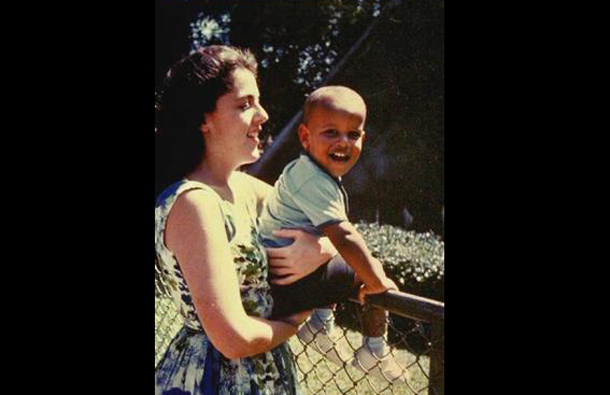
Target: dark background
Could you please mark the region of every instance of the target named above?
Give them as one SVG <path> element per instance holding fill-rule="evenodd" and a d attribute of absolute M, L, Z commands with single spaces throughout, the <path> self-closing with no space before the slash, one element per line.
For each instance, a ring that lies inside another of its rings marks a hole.
<path fill-rule="evenodd" d="M 360 161 L 343 179 L 350 198 L 350 218 L 354 221 L 363 220 L 403 226 L 421 232 L 431 230 L 443 236 L 444 178 L 444 1 L 312 1 L 304 2 L 275 0 L 262 2 L 240 1 L 192 1 L 156 0 L 155 5 L 155 85 L 158 90 L 164 75 L 171 64 L 194 48 L 194 39 L 201 44 L 223 43 L 251 49 L 261 64 L 259 76 L 262 101 L 271 117 L 264 132 L 276 136 L 300 109 L 307 94 L 322 84 L 342 84 L 357 90 L 368 104 L 367 137 Z M 290 137 L 258 173 L 259 177 L 271 183 L 275 181 L 287 163 L 298 156 L 300 149 L 295 130 L 290 130 Z M 213 19 L 218 25 L 213 35 L 204 37 L 190 24 Z M 403 211 L 405 207 L 413 218 L 412 222 L 404 222 Z"/>
<path fill-rule="evenodd" d="M 6 13 L 18 23 L 6 23 L 5 68 L 14 68 L 5 74 L 5 106 L 26 104 L 21 111 L 4 111 L 18 119 L 5 127 L 6 175 L 20 179 L 18 183 L 9 178 L 5 197 L 11 199 L 8 227 L 7 252 L 19 254 L 5 262 L 5 276 L 14 287 L 6 287 L 5 320 L 11 325 L 5 355 L 12 379 L 7 388 L 60 388 L 65 393 L 82 393 L 93 385 L 101 393 L 141 393 L 152 386 L 152 276 L 150 240 L 152 224 L 152 138 L 150 134 L 150 55 L 151 5 L 103 3 L 88 4 L 12 2 Z M 597 48 L 605 13 L 567 5 L 512 7 L 505 3 L 452 2 L 447 12 L 450 108 L 447 116 L 453 131 L 447 140 L 451 215 L 447 299 L 447 385 L 465 388 L 469 393 L 592 392 L 601 384 L 596 373 L 604 365 L 587 363 L 600 346 L 575 347 L 564 338 L 594 338 L 602 327 L 565 314 L 574 311 L 568 296 L 586 286 L 578 300 L 605 289 L 573 269 L 586 266 L 589 251 L 582 249 L 595 241 L 576 238 L 603 234 L 581 223 L 583 215 L 571 215 L 571 207 L 604 207 L 577 199 L 594 199 L 585 190 L 586 177 L 590 158 L 601 158 L 587 139 L 564 138 L 563 129 L 592 134 L 600 128 L 589 127 L 592 110 L 581 87 L 599 88 L 597 69 L 604 65 L 585 57 L 590 47 Z M 189 50 L 188 23 L 196 8 L 213 6 L 202 0 L 197 7 L 184 0 L 155 0 L 155 82 L 170 63 Z M 444 37 L 442 1 L 413 1 L 397 6 L 418 36 Z M 304 97 L 271 97 L 271 92 L 287 87 L 266 85 L 266 107 L 278 100 L 273 112 L 276 133 L 295 112 Z M 296 1 L 259 1 L 253 19 L 265 8 L 271 21 L 283 8 L 310 7 Z M 292 11 L 293 20 L 281 20 L 291 32 L 313 15 Z M 417 105 L 412 94 L 388 110 Z M 422 51 L 434 51 L 421 40 L 411 37 Z M 218 9 L 236 5 L 235 1 L 213 2 Z M 429 24 L 428 11 L 434 11 L 440 21 Z M 546 372 L 569 372 L 558 379 Z M 388 18 L 378 25 L 399 24 Z M 374 59 L 378 69 L 388 60 Z M 297 107 L 284 110 L 282 101 Z M 284 86 L 292 80 L 278 77 Z"/>

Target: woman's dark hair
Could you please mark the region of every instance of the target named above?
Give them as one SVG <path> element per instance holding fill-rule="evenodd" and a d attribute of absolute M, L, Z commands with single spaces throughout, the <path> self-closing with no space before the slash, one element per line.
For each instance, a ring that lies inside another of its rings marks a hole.
<path fill-rule="evenodd" d="M 177 62 L 168 72 L 160 92 L 155 96 L 155 197 L 168 186 L 182 178 L 200 163 L 205 151 L 203 135 L 200 129 L 205 119 L 205 114 L 215 111 L 217 99 L 233 89 L 233 71 L 239 68 L 247 69 L 257 76 L 257 61 L 249 50 L 226 46 L 215 45 L 202 48 Z"/>

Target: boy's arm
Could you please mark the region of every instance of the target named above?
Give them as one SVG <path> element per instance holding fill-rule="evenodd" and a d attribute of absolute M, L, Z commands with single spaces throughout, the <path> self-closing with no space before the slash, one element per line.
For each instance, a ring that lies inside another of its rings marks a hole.
<path fill-rule="evenodd" d="M 345 260 L 355 271 L 367 288 L 367 293 L 381 293 L 395 287 L 394 283 L 386 277 L 385 273 L 381 264 L 369 251 L 363 238 L 352 224 L 348 221 L 344 221 L 339 223 L 327 226 L 322 229 Z"/>

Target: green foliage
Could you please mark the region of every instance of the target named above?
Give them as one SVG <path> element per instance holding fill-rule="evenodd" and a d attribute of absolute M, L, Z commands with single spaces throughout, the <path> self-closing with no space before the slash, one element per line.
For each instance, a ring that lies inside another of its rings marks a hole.
<path fill-rule="evenodd" d="M 395 281 L 401 291 L 420 296 L 444 302 L 444 244 L 438 235 L 429 232 L 425 233 L 419 233 L 412 231 L 407 231 L 395 226 L 361 222 L 356 224 L 357 230 L 361 233 L 373 255 L 382 262 L 386 273 L 391 279 Z M 388 337 L 393 346 L 399 349 L 406 349 L 411 353 L 417 355 L 425 354 L 429 348 L 430 328 L 429 324 L 392 314 Z M 336 314 L 337 322 L 340 326 L 359 331 L 361 327 L 360 319 L 361 307 L 354 303 L 338 304 Z"/>
<path fill-rule="evenodd" d="M 357 229 L 361 233 L 373 255 L 381 261 L 388 276 L 394 280 L 399 287 L 401 291 L 441 301 L 444 301 L 444 245 L 439 236 L 433 233 L 417 233 L 413 231 L 406 231 L 395 226 L 361 222 L 356 225 Z"/>

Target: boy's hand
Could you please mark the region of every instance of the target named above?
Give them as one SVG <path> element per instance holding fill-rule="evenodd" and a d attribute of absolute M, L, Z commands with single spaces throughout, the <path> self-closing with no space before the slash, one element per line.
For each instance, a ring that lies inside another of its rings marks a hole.
<path fill-rule="evenodd" d="M 365 305 L 365 299 L 366 295 L 373 294 L 378 294 L 383 293 L 389 290 L 394 290 L 398 291 L 398 288 L 394 282 L 390 279 L 386 277 L 381 283 L 381 285 L 376 287 L 371 287 L 363 284 L 359 290 L 358 295 L 358 299 L 361 305 Z"/>

